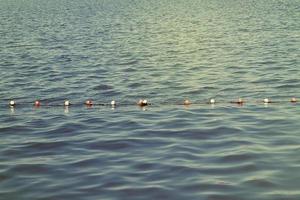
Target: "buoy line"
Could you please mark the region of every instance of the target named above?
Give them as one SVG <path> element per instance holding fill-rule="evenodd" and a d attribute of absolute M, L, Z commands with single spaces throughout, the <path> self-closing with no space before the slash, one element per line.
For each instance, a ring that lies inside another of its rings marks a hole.
<path fill-rule="evenodd" d="M 213 105 L 218 104 L 235 104 L 239 105 L 250 104 L 275 104 L 292 103 L 294 104 L 298 102 L 297 98 L 294 97 L 289 100 L 278 100 L 274 101 L 268 98 L 266 98 L 259 100 L 250 100 L 248 101 L 241 98 L 237 98 L 236 100 L 228 101 L 222 100 L 224 101 L 218 101 L 218 100 L 214 98 L 208 99 L 210 100 L 194 101 L 194 102 L 188 99 L 184 99 L 183 101 L 163 102 L 151 103 L 146 99 L 141 99 L 139 100 L 135 103 L 126 103 L 122 102 L 118 103 L 115 99 L 107 103 L 95 102 L 93 100 L 89 99 L 82 103 L 73 103 L 69 100 L 66 100 L 61 103 L 52 103 L 46 100 L 36 100 L 32 102 L 18 102 L 14 100 L 10 100 L 7 104 L 11 107 L 22 106 L 31 106 L 29 105 L 36 107 L 52 107 L 63 106 L 67 107 L 74 106 L 82 106 L 84 105 L 88 107 L 99 106 L 108 106 L 112 107 L 123 106 L 131 106 L 136 105 L 142 107 L 148 106 L 151 105 L 155 106 L 166 105 L 182 105 L 186 106 L 195 105 L 202 105 L 209 104 Z"/>

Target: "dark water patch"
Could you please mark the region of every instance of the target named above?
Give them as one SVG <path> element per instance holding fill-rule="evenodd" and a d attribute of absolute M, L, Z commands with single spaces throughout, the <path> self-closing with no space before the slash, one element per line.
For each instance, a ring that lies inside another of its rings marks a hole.
<path fill-rule="evenodd" d="M 214 148 L 218 149 L 220 147 L 224 148 L 231 147 L 244 147 L 254 145 L 256 144 L 253 142 L 241 140 L 234 140 L 236 139 L 230 140 L 230 139 L 228 140 L 219 140 L 212 142 L 211 142 L 204 144 L 203 145 L 204 148 Z"/>
<path fill-rule="evenodd" d="M 54 134 L 53 137 L 57 137 L 55 136 L 59 135 L 63 137 L 75 135 L 80 133 L 80 129 L 83 128 L 84 130 L 85 125 L 78 123 L 71 122 L 67 124 L 60 124 L 60 125 L 55 127 L 51 127 L 50 129 L 45 130 L 42 134 L 50 136 L 53 134 Z M 63 117 L 57 117 L 58 119 L 63 120 L 64 120 Z"/>
<path fill-rule="evenodd" d="M 77 160 L 73 163 L 68 164 L 72 166 L 72 167 L 81 168 L 97 167 L 101 166 L 102 162 L 99 160 L 95 158 L 89 158 L 81 160 Z"/>
<path fill-rule="evenodd" d="M 136 83 L 132 83 L 127 86 L 132 89 L 133 89 L 141 87 L 142 89 L 142 87 L 141 83 L 137 82 Z"/>
<path fill-rule="evenodd" d="M 269 198 L 267 199 L 274 200 L 272 199 L 277 200 L 286 200 L 284 199 L 293 200 L 297 200 L 297 199 L 299 196 L 299 194 L 295 193 L 297 194 L 283 194 L 279 192 L 274 192 L 274 193 L 266 195 Z"/>
<path fill-rule="evenodd" d="M 95 90 L 101 90 L 99 91 L 104 90 L 104 91 L 107 90 L 113 90 L 114 88 L 113 87 L 109 85 L 102 84 L 94 87 L 92 88 Z"/>
<path fill-rule="evenodd" d="M 126 73 L 136 72 L 137 70 L 138 69 L 131 67 L 130 67 L 123 69 L 123 72 Z"/>
<path fill-rule="evenodd" d="M 138 60 L 128 60 L 130 61 L 126 61 L 118 63 L 117 64 L 122 66 L 123 65 L 128 66 L 126 65 L 130 66 L 134 65 L 138 63 Z"/>
<path fill-rule="evenodd" d="M 159 169 L 160 165 L 157 163 L 136 163 L 138 164 L 134 165 L 134 168 L 139 171 L 149 171 L 157 169 Z"/>
<path fill-rule="evenodd" d="M 19 147 L 23 150 L 21 151 L 39 152 L 45 150 L 51 152 L 52 150 L 57 151 L 63 149 L 65 149 L 70 145 L 69 142 L 65 141 L 54 141 L 44 142 L 38 141 L 40 142 L 36 142 L 22 143 L 22 147 Z"/>
<path fill-rule="evenodd" d="M 183 186 L 182 190 L 185 191 L 195 192 L 202 191 L 221 191 L 236 190 L 239 188 L 236 186 L 231 185 L 224 182 L 217 182 L 215 183 L 198 183 L 188 184 L 184 186 Z"/>
<path fill-rule="evenodd" d="M 178 165 L 162 165 L 161 167 L 165 176 L 171 176 L 175 174 L 179 176 L 186 177 L 188 177 L 194 174 L 195 175 L 202 175 L 200 174 L 207 175 L 215 175 L 230 174 L 234 175 L 238 174 L 251 173 L 255 172 L 259 169 L 256 165 L 249 163 L 244 163 L 246 164 L 241 164 L 229 166 L 213 167 L 206 166 L 205 168 L 204 166 L 194 167 L 187 166 L 176 164 Z"/>
<path fill-rule="evenodd" d="M 225 195 L 221 194 L 210 194 L 212 195 L 208 195 L 207 200 L 241 200 L 246 199 L 248 198 L 241 197 L 238 195 L 227 195 L 223 194 Z"/>
<path fill-rule="evenodd" d="M 26 133 L 32 131 L 32 129 L 30 127 L 16 124 L 14 126 L 14 124 L 8 127 L 6 127 L 0 128 L 0 134 L 14 134 L 21 135 L 19 134 Z M 18 119 L 18 118 L 13 117 L 11 118 L 10 118 L 9 122 L 12 123 Z"/>
<path fill-rule="evenodd" d="M 224 126 L 222 126 L 218 127 L 209 129 L 201 130 L 198 129 L 194 130 L 183 131 L 182 133 L 178 132 L 177 133 L 178 137 L 180 135 L 185 138 L 190 139 L 205 139 L 223 137 L 228 137 L 231 135 L 233 135 L 240 132 L 240 130 L 235 128 L 232 128 Z"/>
<path fill-rule="evenodd" d="M 279 186 L 275 183 L 269 180 L 260 178 L 253 178 L 255 179 L 248 180 L 243 182 L 242 184 L 253 186 L 259 188 L 272 188 L 277 187 Z"/>
<path fill-rule="evenodd" d="M 130 137 L 122 139 L 123 138 L 117 139 L 117 138 L 113 140 L 100 140 L 87 142 L 83 145 L 88 149 L 93 150 L 110 151 L 114 152 L 115 151 L 119 151 L 132 150 L 132 151 L 136 150 L 149 149 L 163 146 L 168 143 L 163 141 L 150 139 L 144 140 L 141 138 L 128 138 Z"/>
<path fill-rule="evenodd" d="M 184 140 L 203 140 L 214 139 L 220 138 L 229 137 L 240 131 L 237 129 L 233 129 L 226 127 L 221 127 L 210 129 L 193 129 L 195 130 L 188 129 L 176 130 L 175 127 L 172 131 L 167 127 L 166 129 L 154 130 L 150 130 L 144 133 L 141 134 L 145 135 L 149 135 L 162 137 L 179 138 L 183 139 Z"/>
<path fill-rule="evenodd" d="M 199 149 L 194 148 L 182 147 L 177 145 L 173 145 L 171 148 L 169 144 L 169 146 L 162 149 L 166 151 L 165 155 L 166 154 L 167 154 L 166 159 L 170 159 L 174 161 L 175 162 L 186 162 L 194 160 L 203 161 L 207 159 L 206 154 L 204 149 L 199 150 Z"/>
<path fill-rule="evenodd" d="M 250 163 L 246 163 L 238 166 L 234 166 L 219 168 L 213 168 L 205 169 L 205 168 L 200 171 L 202 171 L 206 174 L 238 174 L 249 173 L 258 171 L 258 167 L 254 164 Z"/>
<path fill-rule="evenodd" d="M 35 119 L 27 123 L 28 126 L 35 127 L 44 127 L 48 125 L 48 121 L 44 119 Z"/>
<path fill-rule="evenodd" d="M 276 88 L 281 89 L 279 90 L 284 89 L 296 89 L 300 87 L 300 84 L 299 83 L 294 81 L 290 81 L 290 83 L 286 84 L 282 84 L 277 86 Z M 290 94 L 292 97 L 293 94 L 294 93 Z"/>
<path fill-rule="evenodd" d="M 169 199 L 170 198 L 175 199 L 173 198 L 177 199 L 175 195 L 172 195 L 171 191 L 165 188 L 163 188 L 156 186 L 147 186 L 149 187 L 145 187 L 127 188 L 126 187 L 124 188 L 118 189 L 117 191 L 113 191 L 121 194 L 119 195 L 126 198 L 124 199 L 130 199 L 130 197 L 133 197 L 139 199 L 158 198 L 165 198 Z M 144 193 L 148 193 L 150 195 L 147 197 L 145 197 Z"/>
<path fill-rule="evenodd" d="M 0 184 L 10 179 L 12 177 L 6 173 L 7 174 L 1 173 L 0 174 Z"/>
<path fill-rule="evenodd" d="M 136 139 L 125 139 L 123 140 L 115 140 L 105 141 L 107 140 L 99 141 L 92 142 L 88 144 L 86 144 L 86 145 L 88 149 L 96 150 L 115 151 L 120 151 L 133 148 L 133 149 L 138 147 L 141 146 L 142 140 Z"/>
<path fill-rule="evenodd" d="M 220 158 L 219 162 L 224 163 L 222 162 L 227 163 L 234 163 L 245 162 L 253 160 L 258 158 L 258 156 L 256 155 L 251 154 L 247 153 L 243 153 L 245 154 L 238 154 L 228 155 L 224 155 Z"/>
<path fill-rule="evenodd" d="M 23 175 L 38 176 L 41 174 L 45 174 L 49 173 L 49 166 L 45 164 L 19 164 L 15 166 L 14 166 L 9 169 L 7 173 L 12 174 L 25 176 Z"/>

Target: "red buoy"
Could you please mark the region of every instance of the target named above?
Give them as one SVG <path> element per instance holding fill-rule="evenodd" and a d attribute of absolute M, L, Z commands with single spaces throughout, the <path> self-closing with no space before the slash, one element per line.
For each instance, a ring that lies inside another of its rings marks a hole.
<path fill-rule="evenodd" d="M 145 99 L 140 99 L 137 104 L 139 104 L 137 105 L 144 107 L 142 106 L 147 106 L 148 105 L 148 101 Z"/>
<path fill-rule="evenodd" d="M 235 101 L 231 101 L 231 103 L 235 103 L 240 105 L 244 104 L 245 101 L 241 98 L 239 98 L 239 99 Z"/>
<path fill-rule="evenodd" d="M 85 103 L 85 105 L 90 107 L 90 106 L 94 105 L 93 104 L 92 100 L 87 100 Z"/>
<path fill-rule="evenodd" d="M 36 107 L 40 107 L 41 106 L 41 102 L 38 100 L 37 99 L 34 103 L 35 108 Z"/>

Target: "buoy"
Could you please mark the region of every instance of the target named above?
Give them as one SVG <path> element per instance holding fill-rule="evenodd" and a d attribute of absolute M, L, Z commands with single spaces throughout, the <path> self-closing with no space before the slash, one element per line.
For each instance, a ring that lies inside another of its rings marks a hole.
<path fill-rule="evenodd" d="M 215 99 L 210 99 L 209 103 L 211 104 L 215 104 L 216 103 Z"/>
<path fill-rule="evenodd" d="M 244 102 L 245 101 L 241 98 L 239 98 L 237 102 L 239 104 L 243 104 Z"/>
<path fill-rule="evenodd" d="M 16 105 L 16 102 L 12 100 L 9 102 L 9 104 L 12 108 L 13 107 Z"/>
<path fill-rule="evenodd" d="M 272 102 L 267 98 L 266 97 L 263 101 L 265 104 L 270 103 Z"/>
<path fill-rule="evenodd" d="M 114 107 L 116 106 L 116 101 L 114 100 L 111 101 L 111 106 Z"/>
<path fill-rule="evenodd" d="M 140 99 L 137 104 L 140 106 L 147 106 L 148 105 L 148 101 L 145 99 Z"/>
<path fill-rule="evenodd" d="M 238 99 L 238 100 L 230 102 L 233 103 L 240 104 L 240 105 L 244 103 L 245 101 L 241 98 Z"/>
<path fill-rule="evenodd" d="M 187 98 L 186 100 L 184 100 L 183 104 L 186 105 L 190 105 L 191 104 L 191 100 L 190 102 Z"/>
<path fill-rule="evenodd" d="M 34 102 L 34 106 L 36 107 L 40 107 L 41 106 L 41 102 L 37 100 Z"/>
<path fill-rule="evenodd" d="M 292 103 L 296 103 L 297 101 L 298 100 L 294 97 L 293 97 L 290 102 Z"/>
<path fill-rule="evenodd" d="M 87 100 L 85 103 L 85 105 L 90 106 L 94 105 L 93 104 L 92 100 Z"/>
<path fill-rule="evenodd" d="M 70 106 L 71 104 L 69 100 L 65 100 L 64 102 L 64 106 Z"/>

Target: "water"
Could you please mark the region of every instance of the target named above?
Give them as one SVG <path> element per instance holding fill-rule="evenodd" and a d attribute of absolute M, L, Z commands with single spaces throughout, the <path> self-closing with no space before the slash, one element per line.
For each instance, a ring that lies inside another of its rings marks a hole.
<path fill-rule="evenodd" d="M 300 13 L 300 2 L 296 0 L 253 0 L 249 1 L 235 0 L 222 1 L 216 0 L 164 1 L 152 0 L 76 0 L 72 1 L 62 0 L 0 0 L 0 115 L 0 199 L 190 199 L 227 200 L 242 199 L 299 199 L 300 170 L 299 104 L 289 104 L 288 99 L 293 96 L 299 97 Z M 132 104 L 140 98 L 146 98 L 154 105 L 144 109 L 134 106 L 120 106 L 115 109 L 97 106 L 89 109 L 83 106 L 34 108 L 29 104 L 20 105 L 13 109 L 6 106 L 9 100 L 14 99 L 21 104 L 41 99 L 43 103 L 56 104 L 68 99 L 77 104 L 89 98 L 97 102 L 108 102 L 115 98 L 120 103 Z M 214 106 L 199 104 L 186 107 L 174 104 L 188 97 L 192 102 L 205 101 L 212 97 L 223 102 Z M 243 96 L 249 102 L 242 106 L 223 103 Z M 266 97 L 285 103 L 265 105 L 255 101 Z"/>

